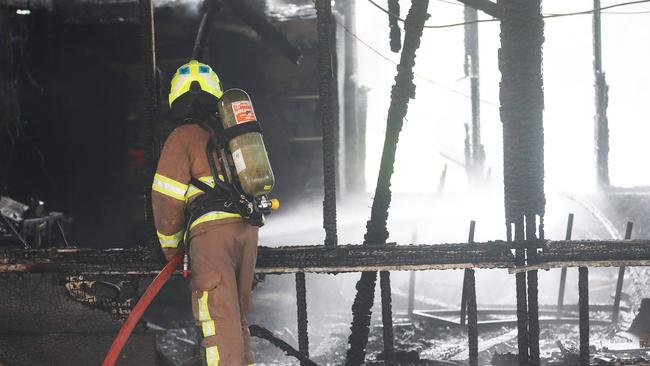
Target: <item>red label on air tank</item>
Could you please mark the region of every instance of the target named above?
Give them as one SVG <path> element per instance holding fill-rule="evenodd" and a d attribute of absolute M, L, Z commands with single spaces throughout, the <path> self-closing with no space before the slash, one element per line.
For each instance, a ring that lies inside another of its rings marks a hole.
<path fill-rule="evenodd" d="M 232 107 L 236 123 L 239 124 L 247 122 L 256 121 L 256 117 L 251 103 L 250 101 L 237 101 L 232 103 Z"/>

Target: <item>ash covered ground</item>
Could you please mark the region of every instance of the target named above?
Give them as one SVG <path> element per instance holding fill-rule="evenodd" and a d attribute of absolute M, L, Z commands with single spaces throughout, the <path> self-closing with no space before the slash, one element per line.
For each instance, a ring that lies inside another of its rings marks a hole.
<path fill-rule="evenodd" d="M 395 345 L 401 365 L 468 365 L 467 332 L 460 327 L 442 325 L 418 315 L 409 318 L 405 313 L 407 306 L 406 286 L 401 285 L 397 279 L 393 294 Z M 308 275 L 310 358 L 319 365 L 344 365 L 348 344 L 351 300 L 335 284 L 343 283 L 352 288 L 358 275 Z M 639 349 L 638 338 L 626 332 L 635 315 L 635 310 L 627 305 L 635 301 L 633 296 L 625 295 L 619 324 L 592 325 L 611 321 L 611 310 L 591 311 L 592 324 L 590 332 L 592 365 L 642 365 L 650 359 L 650 353 Z M 297 348 L 298 341 L 296 320 L 295 287 L 292 275 L 270 276 L 256 289 L 256 303 L 249 322 L 268 328 L 278 337 Z M 578 365 L 579 334 L 577 323 L 568 324 L 546 323 L 542 321 L 540 339 L 541 354 L 544 365 Z M 496 326 L 479 330 L 479 365 L 517 365 L 517 328 L 512 326 Z M 197 332 L 192 328 L 168 330 L 159 334 L 158 347 L 166 357 L 170 365 L 182 366 L 195 365 Z M 253 345 L 259 366 L 300 365 L 297 360 L 288 356 L 265 340 L 253 337 Z M 383 365 L 382 353 L 383 345 L 379 299 L 377 292 L 368 346 L 367 365 Z M 451 309 L 454 304 L 446 304 L 421 296 L 416 296 L 415 310 L 436 310 Z M 597 299 L 599 295 L 598 285 L 610 277 L 594 273 L 593 285 Z M 561 315 L 566 318 L 578 318 L 571 305 L 572 296 L 567 296 L 567 311 Z M 514 319 L 514 315 L 495 315 L 492 319 Z M 479 309 L 500 308 L 494 305 L 479 304 Z M 542 315 L 552 313 L 551 306 L 543 306 Z M 430 282 L 423 278 L 418 283 L 429 286 Z M 446 318 L 458 321 L 458 317 L 453 315 Z M 513 306 L 500 305 L 503 310 Z M 166 343 L 169 349 L 161 349 Z M 599 291 L 606 294 L 612 291 Z M 630 284 L 626 292 L 632 289 Z"/>

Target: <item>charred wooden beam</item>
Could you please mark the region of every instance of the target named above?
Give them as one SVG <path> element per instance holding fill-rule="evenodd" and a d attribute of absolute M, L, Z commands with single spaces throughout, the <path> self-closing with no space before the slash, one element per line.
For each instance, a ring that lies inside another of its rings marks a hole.
<path fill-rule="evenodd" d="M 491 1 L 487 0 L 457 0 L 467 6 L 468 6 L 482 11 L 491 16 L 498 18 L 497 4 Z"/>
<path fill-rule="evenodd" d="M 504 242 L 492 242 L 485 244 L 400 245 L 390 244 L 380 246 L 360 245 L 326 246 L 260 247 L 258 251 L 257 271 L 261 273 L 332 272 L 353 272 L 387 270 L 412 270 L 478 268 L 508 268 L 513 266 L 513 258 L 508 244 Z M 156 256 L 144 249 L 119 249 L 101 250 L 74 248 L 76 249 L 8 250 L 0 253 L 0 272 L 71 272 L 117 274 L 145 274 L 157 272 L 163 264 Z"/>
<path fill-rule="evenodd" d="M 570 267 L 597 267 L 650 266 L 650 240 L 611 240 L 607 241 L 547 241 L 539 245 L 540 241 L 532 241 L 532 247 L 542 248 L 534 261 L 530 260 L 527 265 L 516 266 L 511 250 L 522 244 L 499 241 L 472 244 L 408 245 L 342 245 L 334 247 L 322 246 L 260 247 L 258 251 L 257 273 L 294 273 L 303 272 L 326 273 L 376 271 L 389 270 L 436 270 L 478 268 L 506 268 L 515 273 L 539 269 Z M 115 249 L 102 250 L 81 248 L 39 249 L 27 250 L 16 248 L 0 250 L 0 273 L 41 272 L 114 274 L 119 275 L 141 275 L 158 273 L 163 264 L 156 254 L 145 248 Z"/>
<path fill-rule="evenodd" d="M 547 241 L 540 252 L 534 260 L 529 260 L 528 265 L 515 268 L 510 272 L 523 272 L 535 269 L 549 269 L 567 267 L 610 267 L 633 266 L 650 266 L 650 242 L 646 240 L 624 240 L 590 241 Z"/>

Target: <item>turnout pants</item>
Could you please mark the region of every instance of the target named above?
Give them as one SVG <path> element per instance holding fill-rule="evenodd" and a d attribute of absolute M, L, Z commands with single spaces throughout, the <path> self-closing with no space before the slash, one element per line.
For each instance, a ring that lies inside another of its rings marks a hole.
<path fill-rule="evenodd" d="M 239 219 L 224 219 L 202 224 L 192 231 L 190 249 L 192 275 L 190 287 L 192 292 L 192 305 L 193 315 L 202 331 L 203 339 L 201 343 L 203 362 L 210 366 L 234 366 L 253 365 L 255 361 L 250 347 L 250 335 L 245 317 L 251 307 L 251 296 L 257 252 L 258 228 L 250 225 Z"/>

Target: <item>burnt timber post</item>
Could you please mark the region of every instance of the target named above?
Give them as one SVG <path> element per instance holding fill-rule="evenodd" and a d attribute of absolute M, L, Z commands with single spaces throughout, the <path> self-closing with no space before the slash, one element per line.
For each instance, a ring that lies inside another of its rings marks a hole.
<path fill-rule="evenodd" d="M 371 211 L 371 215 L 366 227 L 367 231 L 364 238 L 364 244 L 384 245 L 389 235 L 386 227 L 391 197 L 391 178 L 394 171 L 395 156 L 399 137 L 408 108 L 408 100 L 415 97 L 415 87 L 413 83 L 415 59 L 415 53 L 419 47 L 425 21 L 429 16 L 427 12 L 428 0 L 412 0 L 410 9 L 406 18 L 404 28 L 404 41 L 394 85 L 391 92 L 391 102 L 388 112 L 386 133 L 376 188 Z M 371 314 L 371 308 L 374 302 L 374 293 L 377 272 L 363 272 L 356 286 L 357 292 L 352 308 L 353 318 L 349 340 L 350 347 L 347 352 L 346 361 L 346 366 L 354 366 L 361 365 L 365 360 Z M 392 320 L 383 315 L 384 337 L 384 349 L 386 360 L 390 363 L 392 359 Z M 381 274 L 382 280 L 382 313 L 387 314 L 390 304 L 390 294 L 389 271 Z"/>
<path fill-rule="evenodd" d="M 308 319 L 307 314 L 306 291 L 306 277 L 304 272 L 302 273 L 296 273 L 295 277 L 296 285 L 297 315 L 299 350 L 304 356 L 309 357 Z M 301 360 L 301 366 L 306 366 L 305 362 Z"/>
<path fill-rule="evenodd" d="M 595 145 L 597 176 L 597 184 L 599 188 L 606 188 L 610 185 L 608 164 L 609 144 L 609 133 L 607 113 L 608 101 L 608 87 L 602 67 L 601 44 L 602 44 L 601 33 L 601 21 L 600 0 L 594 0 L 593 5 L 594 9 L 593 14 L 593 40 L 595 91 Z"/>
<path fill-rule="evenodd" d="M 330 246 L 337 245 L 336 206 L 336 138 L 333 108 L 331 94 L 333 82 L 333 62 L 331 42 L 332 34 L 331 22 L 332 18 L 331 2 L 327 0 L 316 0 L 317 15 L 318 49 L 319 95 L 320 111 L 323 139 L 323 154 L 324 190 L 323 211 L 323 224 L 325 231 L 325 245 Z"/>
<path fill-rule="evenodd" d="M 615 294 L 615 298 L 613 308 L 612 318 L 612 322 L 616 324 L 618 322 L 620 307 L 620 303 L 626 267 L 622 265 L 619 269 Z M 633 224 L 632 222 L 628 222 L 626 226 L 625 240 L 630 240 L 632 232 Z"/>
<path fill-rule="evenodd" d="M 589 304 L 588 281 L 588 267 L 579 267 L 579 278 L 578 282 L 579 294 L 579 333 L 580 351 L 579 366 L 590 366 L 589 345 Z"/>
<path fill-rule="evenodd" d="M 464 27 L 465 60 L 464 71 L 466 77 L 469 77 L 471 90 L 471 128 L 469 156 L 468 177 L 470 184 L 475 185 L 480 184 L 483 176 L 484 156 L 484 149 L 481 141 L 480 128 L 480 90 L 479 67 L 479 46 L 478 21 L 478 12 L 476 8 L 466 5 L 464 8 L 464 19 L 467 24 Z"/>
<path fill-rule="evenodd" d="M 541 0 L 498 0 L 497 11 L 500 17 L 501 45 L 499 52 L 499 67 L 502 77 L 500 85 L 500 114 L 503 127 L 505 209 L 508 240 L 512 240 L 513 226 L 515 241 L 532 240 L 544 238 L 543 221 L 545 206 L 544 183 L 543 88 L 542 71 L 542 46 L 544 39 L 544 24 L 541 12 Z M 539 344 L 539 325 L 537 297 L 537 270 L 532 270 L 526 273 L 516 274 L 517 292 L 518 338 L 519 365 L 540 365 Z M 518 266 L 526 261 L 525 249 L 517 249 L 516 258 Z M 529 259 L 534 258 L 536 252 L 534 248 L 528 251 Z"/>
<path fill-rule="evenodd" d="M 156 59 L 154 12 L 152 0 L 139 0 L 141 42 L 142 43 L 143 99 L 143 142 L 145 153 L 146 180 L 144 184 L 144 210 L 148 236 L 151 240 L 152 248 L 158 248 L 153 221 L 153 214 L 151 202 L 151 183 L 154 173 L 158 155 L 158 138 L 159 94 Z"/>
<path fill-rule="evenodd" d="M 567 267 L 561 269 L 561 273 L 559 289 L 558 297 L 557 310 L 559 314 L 563 309 L 565 290 L 567 271 Z M 574 218 L 574 214 L 571 212 L 568 216 L 567 228 L 566 231 L 565 240 L 570 241 L 572 236 L 573 222 Z"/>

